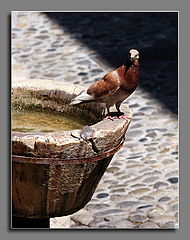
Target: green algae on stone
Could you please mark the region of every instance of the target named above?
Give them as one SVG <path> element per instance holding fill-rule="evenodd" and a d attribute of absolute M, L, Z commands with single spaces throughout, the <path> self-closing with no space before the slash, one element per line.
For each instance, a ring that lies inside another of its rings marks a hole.
<path fill-rule="evenodd" d="M 41 111 L 13 111 L 12 114 L 12 129 L 13 131 L 24 132 L 51 132 L 68 131 L 74 129 L 78 129 L 82 128 L 85 123 L 85 122 L 80 119 L 78 119 L 68 116 L 61 115 L 53 113 L 50 113 Z"/>

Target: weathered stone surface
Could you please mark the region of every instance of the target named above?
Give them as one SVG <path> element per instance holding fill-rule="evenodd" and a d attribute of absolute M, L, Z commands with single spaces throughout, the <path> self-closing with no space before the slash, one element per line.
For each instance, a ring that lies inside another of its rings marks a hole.
<path fill-rule="evenodd" d="M 81 209 L 81 210 L 71 216 L 71 219 L 76 222 L 78 222 L 84 225 L 88 225 L 93 221 L 93 217 L 87 210 L 83 209 Z"/>
<path fill-rule="evenodd" d="M 70 216 L 65 216 L 63 217 L 59 217 L 51 218 L 50 221 L 50 228 L 70 228 L 71 226 L 71 221 Z"/>

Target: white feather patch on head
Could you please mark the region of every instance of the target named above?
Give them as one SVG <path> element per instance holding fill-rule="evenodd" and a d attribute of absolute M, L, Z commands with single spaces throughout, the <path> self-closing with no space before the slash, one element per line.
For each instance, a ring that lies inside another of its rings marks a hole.
<path fill-rule="evenodd" d="M 132 49 L 128 52 L 130 53 L 132 58 L 134 57 L 139 58 L 139 53 L 136 49 Z"/>

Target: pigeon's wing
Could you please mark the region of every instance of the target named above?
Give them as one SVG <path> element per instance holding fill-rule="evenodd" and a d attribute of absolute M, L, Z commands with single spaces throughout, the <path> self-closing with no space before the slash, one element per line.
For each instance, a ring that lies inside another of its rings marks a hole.
<path fill-rule="evenodd" d="M 88 94 L 94 98 L 95 99 L 99 98 L 103 98 L 111 95 L 117 91 L 120 87 L 120 81 L 119 76 L 117 72 L 118 71 L 113 71 L 107 74 L 102 78 L 96 82 L 90 85 L 90 86 L 87 90 L 87 94 Z"/>

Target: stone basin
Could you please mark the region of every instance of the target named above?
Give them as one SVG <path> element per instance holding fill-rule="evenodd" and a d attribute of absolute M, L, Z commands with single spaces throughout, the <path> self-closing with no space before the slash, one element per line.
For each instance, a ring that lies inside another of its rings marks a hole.
<path fill-rule="evenodd" d="M 44 133 L 40 132 L 12 132 L 12 215 L 17 217 L 32 218 L 47 218 L 68 215 L 73 213 L 84 207 L 90 200 L 101 178 L 115 153 L 122 147 L 126 132 L 132 117 L 132 112 L 124 102 L 121 109 L 129 119 L 128 121 L 121 119 L 116 119 L 112 121 L 108 119 L 103 120 L 103 108 L 102 104 L 96 103 L 83 104 L 79 106 L 68 106 L 71 99 L 80 93 L 84 88 L 76 85 L 64 84 L 58 81 L 37 79 L 31 79 L 27 81 L 18 81 L 12 85 L 12 104 L 13 108 L 37 109 L 45 112 L 45 110 L 58 112 L 61 114 L 70 114 L 75 117 L 86 119 L 87 125 L 83 128 L 69 131 Z"/>

